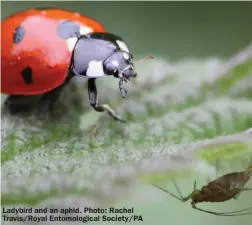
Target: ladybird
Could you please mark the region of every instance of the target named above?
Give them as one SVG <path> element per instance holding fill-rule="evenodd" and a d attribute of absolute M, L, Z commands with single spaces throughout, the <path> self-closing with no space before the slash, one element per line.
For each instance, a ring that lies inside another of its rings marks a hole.
<path fill-rule="evenodd" d="M 20 113 L 33 107 L 40 102 L 47 100 L 52 107 L 59 96 L 61 90 L 75 76 L 82 77 L 88 79 L 88 93 L 90 105 L 98 112 L 107 111 L 111 117 L 122 122 L 125 122 L 108 104 L 98 104 L 98 94 L 95 81 L 98 78 L 108 75 L 119 79 L 119 88 L 123 97 L 126 97 L 127 91 L 122 87 L 123 81 L 127 82 L 132 77 L 137 76 L 134 66 L 133 57 L 128 47 L 121 37 L 107 32 L 103 26 L 98 21 L 75 12 L 72 12 L 60 9 L 29 9 L 17 13 L 4 19 L 1 23 L 2 32 L 1 33 L 1 61 L 2 65 L 1 70 L 1 92 L 6 97 L 5 104 L 9 109 L 12 114 Z"/>

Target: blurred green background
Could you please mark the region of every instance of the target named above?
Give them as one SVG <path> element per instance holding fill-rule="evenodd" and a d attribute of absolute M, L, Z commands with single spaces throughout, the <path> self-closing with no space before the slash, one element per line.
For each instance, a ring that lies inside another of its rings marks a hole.
<path fill-rule="evenodd" d="M 154 55 L 175 60 L 187 57 L 196 57 L 200 58 L 212 56 L 226 58 L 237 52 L 252 42 L 252 2 L 72 2 L 36 2 L 2 2 L 2 19 L 17 11 L 32 7 L 58 7 L 69 10 L 76 11 L 101 21 L 108 31 L 121 35 L 131 47 L 133 53 L 137 55 Z M 155 189 L 151 190 L 146 186 L 146 192 L 143 187 L 128 201 L 122 201 L 120 205 L 130 207 L 135 206 L 135 213 L 143 216 L 144 220 L 142 224 L 173 225 L 209 225 L 215 224 L 218 225 L 234 225 L 238 223 L 245 225 L 250 225 L 251 217 L 239 217 L 233 218 L 217 217 L 199 212 L 195 210 L 191 209 L 190 203 L 181 203 Z M 204 204 L 203 208 L 216 211 L 227 211 L 244 208 L 251 204 L 251 193 L 246 193 L 241 195 L 241 200 L 232 200 L 232 204 L 228 203 L 218 204 Z M 191 178 L 184 181 L 180 181 L 182 192 L 186 195 L 192 189 L 194 178 Z M 207 181 L 207 177 L 196 177 L 199 182 L 199 187 Z M 237 170 L 244 169 L 247 165 L 237 165 Z M 148 201 L 148 199 L 155 200 L 151 205 Z M 225 172 L 231 172 L 231 168 L 226 168 Z M 174 188 L 170 184 L 169 188 L 174 192 Z M 232 171 L 236 168 L 232 166 Z"/>
<path fill-rule="evenodd" d="M 65 9 L 79 12 L 85 15 L 93 17 L 102 22 L 107 29 L 122 36 L 129 44 L 134 54 L 149 54 L 168 57 L 173 59 L 177 59 L 183 57 L 195 56 L 199 57 L 214 56 L 228 57 L 249 44 L 252 39 L 252 12 L 252 2 L 113 2 L 75 2 L 71 1 L 67 2 L 43 2 L 35 1 L 33 2 L 2 2 L 2 12 L 1 17 L 3 18 L 17 11 L 32 7 L 59 7 Z"/>

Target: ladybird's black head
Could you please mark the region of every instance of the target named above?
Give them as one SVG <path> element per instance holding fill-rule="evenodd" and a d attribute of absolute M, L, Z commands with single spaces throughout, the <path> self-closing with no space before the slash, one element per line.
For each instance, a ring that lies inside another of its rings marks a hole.
<path fill-rule="evenodd" d="M 73 52 L 71 70 L 74 75 L 82 76 L 90 78 L 95 78 L 102 77 L 105 75 L 112 75 L 120 79 L 119 82 L 119 87 L 121 92 L 124 98 L 128 92 L 122 87 L 123 82 L 129 81 L 131 77 L 135 77 L 138 75 L 135 71 L 134 64 L 139 62 L 139 60 L 137 62 L 133 62 L 133 58 L 127 46 L 120 37 L 110 33 L 91 33 L 80 37 L 75 45 Z M 141 61 L 145 59 L 140 60 Z"/>
<path fill-rule="evenodd" d="M 132 56 L 129 52 L 123 51 L 117 51 L 104 60 L 103 65 L 103 69 L 105 74 L 108 75 L 112 75 L 125 81 L 129 80 L 131 77 L 135 77 L 138 75 L 137 74 L 134 69 L 133 61 L 133 57 Z"/>

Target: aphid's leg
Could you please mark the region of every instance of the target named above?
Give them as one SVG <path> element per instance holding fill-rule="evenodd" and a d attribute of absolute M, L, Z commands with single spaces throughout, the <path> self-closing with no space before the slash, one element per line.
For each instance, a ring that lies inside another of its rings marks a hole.
<path fill-rule="evenodd" d="M 223 188 L 216 184 L 216 187 L 226 195 L 226 196 L 231 197 L 232 197 L 237 200 L 239 196 L 242 191 L 248 191 L 252 190 L 252 188 L 241 187 L 237 189 L 239 190 L 239 191 L 237 195 L 233 196 L 231 195 L 233 194 L 230 194 L 225 190 Z"/>
<path fill-rule="evenodd" d="M 248 191 L 252 190 L 252 188 L 241 187 L 236 189 L 240 190 L 239 191 L 239 193 L 235 196 L 232 198 L 237 199 L 238 198 L 242 190 L 243 191 Z M 223 188 L 216 184 L 215 186 L 227 196 L 230 197 L 232 197 L 232 194 L 230 194 L 225 190 Z"/>
<path fill-rule="evenodd" d="M 121 116 L 116 114 L 115 112 L 109 105 L 105 104 L 99 105 L 98 100 L 98 95 L 95 83 L 95 78 L 90 78 L 88 81 L 88 91 L 90 104 L 94 109 L 95 110 L 99 112 L 107 111 L 110 116 L 114 119 L 121 122 L 127 122 L 121 118 Z"/>
<path fill-rule="evenodd" d="M 241 192 L 240 192 L 235 196 L 233 197 L 236 201 L 239 197 Z"/>
<path fill-rule="evenodd" d="M 252 213 L 251 212 L 245 213 L 236 214 L 236 213 L 245 211 L 249 209 L 252 209 L 252 207 L 244 208 L 244 209 L 231 212 L 227 212 L 223 213 L 215 212 L 201 209 L 201 208 L 196 207 L 196 205 L 194 204 L 192 204 L 192 208 L 193 208 L 200 211 L 215 215 L 220 216 L 237 216 L 248 215 L 252 215 Z"/>
<path fill-rule="evenodd" d="M 243 191 L 251 191 L 252 189 L 252 188 L 242 187 L 240 188 L 239 189 L 240 193 L 239 191 L 238 195 Z"/>
<path fill-rule="evenodd" d="M 226 195 L 228 197 L 233 197 L 233 195 L 229 193 L 219 185 L 217 184 L 215 184 L 215 187 L 219 189 L 221 192 L 222 190 L 222 193 Z M 239 189 L 239 188 L 238 187 L 238 189 Z"/>
<path fill-rule="evenodd" d="M 248 188 L 244 187 L 239 189 L 241 190 L 239 191 L 248 191 L 252 190 L 252 188 Z"/>
<path fill-rule="evenodd" d="M 252 190 L 252 188 L 248 188 L 244 187 L 243 188 L 239 188 L 239 193 L 235 196 L 233 196 L 235 197 L 233 198 L 237 200 L 242 191 L 248 191 Z"/>

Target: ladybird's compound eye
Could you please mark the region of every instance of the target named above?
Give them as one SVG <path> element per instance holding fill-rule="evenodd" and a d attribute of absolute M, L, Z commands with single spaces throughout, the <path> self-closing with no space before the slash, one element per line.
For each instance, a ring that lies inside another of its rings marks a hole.
<path fill-rule="evenodd" d="M 129 78 L 132 77 L 136 77 L 136 72 L 134 70 L 132 65 L 128 66 L 130 67 L 124 69 L 122 73 L 123 77 Z"/>
<path fill-rule="evenodd" d="M 118 74 L 118 70 L 117 68 L 119 64 L 117 61 L 111 61 L 113 62 L 109 62 L 105 64 L 104 69 L 105 73 L 108 75 L 112 75 L 117 76 Z"/>

